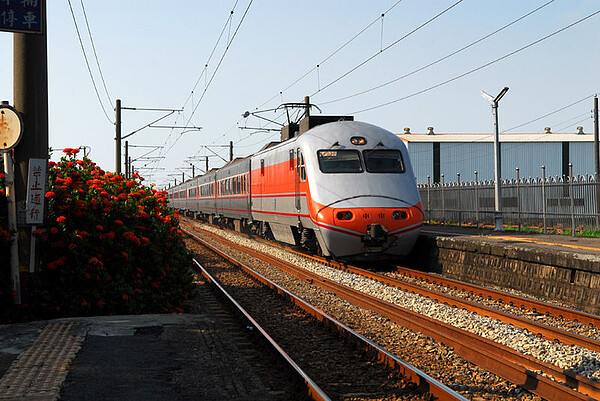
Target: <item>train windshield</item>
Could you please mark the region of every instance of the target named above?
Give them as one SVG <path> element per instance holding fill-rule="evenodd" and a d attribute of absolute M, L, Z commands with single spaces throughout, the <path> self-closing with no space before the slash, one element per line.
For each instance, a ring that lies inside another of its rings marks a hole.
<path fill-rule="evenodd" d="M 363 172 L 363 169 L 358 150 L 319 150 L 317 153 L 320 170 L 324 173 L 359 173 Z"/>
<path fill-rule="evenodd" d="M 401 152 L 399 150 L 391 149 L 382 149 L 378 150 L 367 150 L 363 151 L 363 155 L 365 162 L 367 172 L 374 173 L 404 173 L 405 168 Z"/>

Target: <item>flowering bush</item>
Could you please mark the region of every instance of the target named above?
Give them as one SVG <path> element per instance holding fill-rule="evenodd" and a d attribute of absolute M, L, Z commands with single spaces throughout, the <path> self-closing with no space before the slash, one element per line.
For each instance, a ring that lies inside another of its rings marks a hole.
<path fill-rule="evenodd" d="M 34 284 L 32 304 L 39 317 L 84 315 L 182 312 L 183 303 L 192 289 L 192 282 L 189 270 L 191 258 L 182 241 L 177 215 L 167 208 L 167 194 L 141 184 L 141 177 L 135 174 L 133 180 L 126 180 L 123 176 L 104 171 L 88 158 L 76 159 L 78 149 L 64 149 L 66 155 L 57 163 L 49 162 L 49 190 L 46 194 L 48 228 L 34 233 L 40 240 L 42 262 Z"/>

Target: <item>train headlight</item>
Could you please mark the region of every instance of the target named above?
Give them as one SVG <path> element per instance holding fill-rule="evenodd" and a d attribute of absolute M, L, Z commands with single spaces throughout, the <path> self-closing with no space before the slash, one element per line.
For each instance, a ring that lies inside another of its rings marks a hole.
<path fill-rule="evenodd" d="M 341 212 L 337 212 L 336 217 L 339 220 L 351 220 L 353 216 L 352 212 L 348 211 L 339 211 Z"/>
<path fill-rule="evenodd" d="M 355 137 L 351 137 L 350 140 L 351 144 L 356 145 L 366 145 L 367 143 L 367 142 L 366 138 L 357 136 L 353 136 Z"/>
<path fill-rule="evenodd" d="M 397 210 L 392 213 L 392 215 L 393 219 L 398 220 L 402 219 L 406 219 L 408 216 L 408 215 L 406 211 L 401 211 Z"/>

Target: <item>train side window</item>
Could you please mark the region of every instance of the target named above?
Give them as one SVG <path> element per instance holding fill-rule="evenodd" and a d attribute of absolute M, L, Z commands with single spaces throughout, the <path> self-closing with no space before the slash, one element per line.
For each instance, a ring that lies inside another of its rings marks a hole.
<path fill-rule="evenodd" d="M 265 174 L 264 159 L 261 159 L 260 164 L 261 162 L 261 176 L 264 176 Z"/>
<path fill-rule="evenodd" d="M 294 151 L 295 150 L 291 149 L 289 151 L 289 169 L 292 170 L 294 169 Z"/>

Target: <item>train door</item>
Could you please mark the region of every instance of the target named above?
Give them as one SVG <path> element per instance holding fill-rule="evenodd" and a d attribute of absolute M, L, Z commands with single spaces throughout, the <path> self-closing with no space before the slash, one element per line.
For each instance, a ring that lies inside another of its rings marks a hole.
<path fill-rule="evenodd" d="M 251 194 L 251 179 L 250 181 L 251 173 L 251 159 L 248 159 L 247 163 L 247 167 L 246 169 L 247 173 L 244 174 L 244 185 L 245 195 L 247 198 L 247 208 L 249 217 L 251 218 L 252 205 Z"/>
<path fill-rule="evenodd" d="M 304 157 L 300 149 L 301 148 L 297 148 L 296 153 L 296 170 L 294 175 L 295 187 L 295 206 L 298 213 L 300 213 L 302 207 L 301 202 L 301 198 L 300 183 L 305 181 L 306 177 L 305 164 Z"/>

